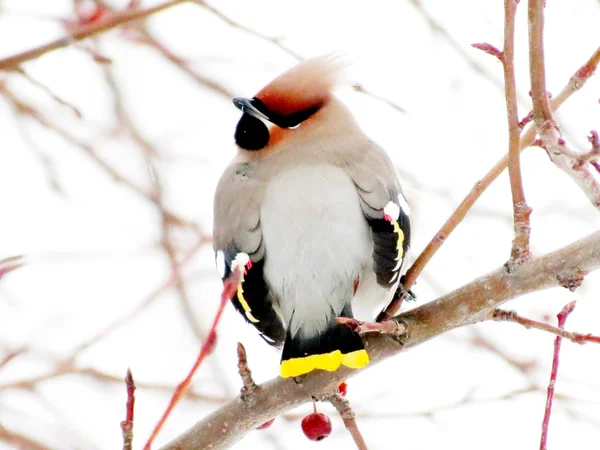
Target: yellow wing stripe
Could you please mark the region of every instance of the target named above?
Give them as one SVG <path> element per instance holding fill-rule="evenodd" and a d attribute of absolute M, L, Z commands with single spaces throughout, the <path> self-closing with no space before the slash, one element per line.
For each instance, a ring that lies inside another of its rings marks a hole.
<path fill-rule="evenodd" d="M 282 361 L 280 368 L 280 373 L 283 378 L 292 377 L 303 375 L 315 369 L 319 369 L 329 371 L 335 371 L 342 365 L 355 369 L 365 367 L 369 362 L 369 356 L 365 349 L 361 349 L 343 355 L 339 349 L 332 352 L 324 354 L 312 355 L 300 358 L 294 358 Z"/>
<path fill-rule="evenodd" d="M 392 221 L 393 229 L 393 230 L 398 236 L 396 248 L 397 248 L 398 252 L 396 259 L 396 260 L 400 260 L 403 256 L 403 244 L 405 236 L 403 231 L 400 227 L 397 221 Z"/>
<path fill-rule="evenodd" d="M 243 295 L 243 289 L 242 284 L 244 280 L 242 276 L 239 285 L 238 283 L 237 294 L 237 298 L 240 303 L 242 306 L 245 312 L 245 314 L 249 321 L 253 323 L 257 323 L 260 321 L 254 317 L 251 312 L 251 309 L 249 305 Z"/>

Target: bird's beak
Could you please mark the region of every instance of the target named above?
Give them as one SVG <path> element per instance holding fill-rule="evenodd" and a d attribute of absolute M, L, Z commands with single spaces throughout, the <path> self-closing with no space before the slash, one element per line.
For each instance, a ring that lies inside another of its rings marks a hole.
<path fill-rule="evenodd" d="M 244 113 L 248 114 L 256 118 L 264 120 L 271 122 L 268 116 L 256 108 L 254 104 L 255 100 L 241 97 L 233 98 L 233 104 Z"/>

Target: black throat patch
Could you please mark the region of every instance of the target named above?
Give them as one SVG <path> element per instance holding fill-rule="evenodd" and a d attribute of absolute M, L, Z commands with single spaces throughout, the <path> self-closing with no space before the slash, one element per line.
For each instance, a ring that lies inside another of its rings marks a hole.
<path fill-rule="evenodd" d="M 244 113 L 237 124 L 234 137 L 237 145 L 245 150 L 256 151 L 265 147 L 268 143 L 270 136 L 267 126 L 259 119 L 252 116 L 246 113 Z"/>

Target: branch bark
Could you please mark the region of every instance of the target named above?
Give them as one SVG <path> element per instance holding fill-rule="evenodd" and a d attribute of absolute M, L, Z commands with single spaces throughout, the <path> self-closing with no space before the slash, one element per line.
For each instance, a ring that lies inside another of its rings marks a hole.
<path fill-rule="evenodd" d="M 529 246 L 530 230 L 530 219 L 531 209 L 526 202 L 522 180 L 520 160 L 521 132 L 518 116 L 517 93 L 514 66 L 514 50 L 515 18 L 518 1 L 512 0 L 505 0 L 505 20 L 503 58 L 502 57 L 505 85 L 505 93 L 509 134 L 508 166 L 513 206 L 514 228 L 514 237 L 509 261 L 506 266 L 508 270 L 513 270 L 517 266 L 531 257 Z"/>
<path fill-rule="evenodd" d="M 407 335 L 401 342 L 387 335 L 373 335 L 365 337 L 365 345 L 369 352 L 371 363 L 368 367 L 452 329 L 491 319 L 495 308 L 509 300 L 528 293 L 561 285 L 556 275 L 568 270 L 592 271 L 600 268 L 600 230 L 548 255 L 530 260 L 515 268 L 512 273 L 507 273 L 503 266 L 450 293 L 395 318 L 407 326 Z M 304 403 L 312 401 L 312 397 L 334 392 L 339 383 L 362 371 L 343 368 L 335 372 L 313 372 L 299 380 L 276 378 L 264 384 L 256 394 L 256 403 L 250 408 L 237 397 L 199 422 L 176 439 L 164 446 L 161 450 L 175 450 L 224 449 L 241 440 L 245 434 L 270 419 Z"/>
<path fill-rule="evenodd" d="M 352 436 L 358 450 L 368 450 L 368 447 L 358 427 L 356 420 L 354 411 L 352 409 L 348 400 L 338 393 L 332 395 L 325 398 L 327 400 L 336 408 L 342 419 L 346 428 Z"/>
<path fill-rule="evenodd" d="M 528 329 L 536 329 L 548 332 L 571 341 L 578 344 L 584 344 L 588 342 L 600 344 L 600 336 L 596 336 L 589 333 L 587 334 L 567 331 L 562 328 L 552 326 L 546 323 L 540 322 L 520 316 L 514 311 L 508 311 L 500 309 L 495 309 L 492 319 L 499 322 L 503 321 L 517 323 Z"/>
<path fill-rule="evenodd" d="M 529 49 L 531 88 L 535 127 L 542 143 L 553 163 L 574 180 L 595 207 L 600 211 L 600 183 L 592 173 L 587 165 L 578 165 L 578 155 L 568 149 L 565 141 L 561 136 L 560 130 L 552 114 L 547 97 L 543 40 L 544 18 L 544 0 L 530 0 L 528 9 L 529 27 Z M 598 50 L 592 58 L 598 63 Z M 581 75 L 579 70 L 576 75 Z"/>
<path fill-rule="evenodd" d="M 132 375 L 131 370 L 128 368 L 125 379 L 127 396 L 126 407 L 126 416 L 125 420 L 121 422 L 121 426 L 123 438 L 123 450 L 132 450 L 133 446 L 134 415 L 135 401 L 135 394 L 134 394 L 136 387 Z"/>
<path fill-rule="evenodd" d="M 161 11 L 191 0 L 170 0 L 152 7 L 140 10 L 129 10 L 112 14 L 106 18 L 90 24 L 78 27 L 69 35 L 33 49 L 0 60 L 0 70 L 13 70 L 23 63 L 37 58 L 51 51 L 69 46 L 74 43 L 112 29 L 129 22 L 146 18 Z"/>
<path fill-rule="evenodd" d="M 551 414 L 559 364 L 559 360 L 562 338 L 561 336 L 557 336 L 555 340 L 552 366 L 550 379 L 547 390 L 547 399 L 544 417 L 542 424 L 542 430 L 540 446 L 540 450 L 546 450 L 550 418 Z M 558 320 L 558 328 L 563 329 L 568 317 L 574 310 L 576 304 L 575 300 L 565 306 L 557 316 Z"/>

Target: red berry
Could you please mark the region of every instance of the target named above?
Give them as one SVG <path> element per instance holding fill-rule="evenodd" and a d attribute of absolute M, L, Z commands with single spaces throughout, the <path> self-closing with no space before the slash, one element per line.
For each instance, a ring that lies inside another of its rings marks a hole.
<path fill-rule="evenodd" d="M 276 418 L 274 418 L 267 421 L 261 425 L 256 428 L 259 430 L 261 430 L 269 428 L 273 423 L 275 419 Z"/>
<path fill-rule="evenodd" d="M 344 398 L 347 394 L 347 384 L 346 382 L 342 382 L 338 387 L 338 393 L 342 395 Z"/>
<path fill-rule="evenodd" d="M 322 413 L 313 413 L 308 415 L 302 420 L 301 425 L 303 432 L 310 440 L 319 441 L 329 436 L 332 430 L 332 425 L 328 416 Z"/>

